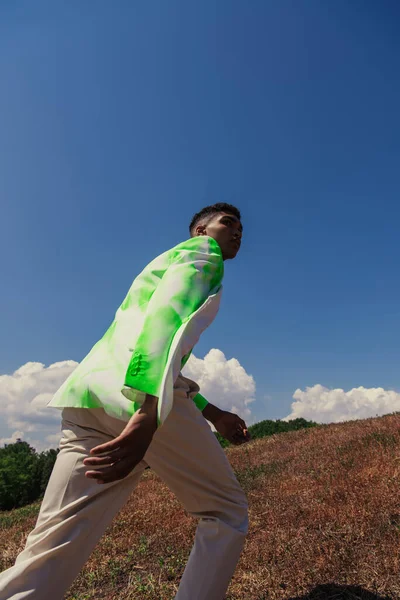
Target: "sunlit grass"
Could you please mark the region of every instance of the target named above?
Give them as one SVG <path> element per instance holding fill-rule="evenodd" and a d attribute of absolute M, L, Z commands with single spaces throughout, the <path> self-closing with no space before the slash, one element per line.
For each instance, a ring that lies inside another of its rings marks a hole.
<path fill-rule="evenodd" d="M 400 599 L 400 434 L 400 414 L 380 418 L 346 423 L 276 435 L 227 451 L 236 474 L 248 496 L 250 508 L 250 530 L 243 553 L 226 600 L 365 600 Z M 174 597 L 192 544 L 196 524 L 169 491 L 153 473 L 147 472 L 136 491 L 105 534 L 68 594 L 67 600 L 168 600 Z M 34 523 L 38 509 L 37 504 L 7 513 L 0 513 L 0 540 L 3 569 L 11 564 Z"/>

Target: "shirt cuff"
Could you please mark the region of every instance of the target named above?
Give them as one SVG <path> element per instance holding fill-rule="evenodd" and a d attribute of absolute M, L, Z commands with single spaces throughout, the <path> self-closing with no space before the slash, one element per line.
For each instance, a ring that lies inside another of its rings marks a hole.
<path fill-rule="evenodd" d="M 209 402 L 206 399 L 206 398 L 199 393 L 194 396 L 193 401 L 196 405 L 198 409 L 202 412 Z"/>

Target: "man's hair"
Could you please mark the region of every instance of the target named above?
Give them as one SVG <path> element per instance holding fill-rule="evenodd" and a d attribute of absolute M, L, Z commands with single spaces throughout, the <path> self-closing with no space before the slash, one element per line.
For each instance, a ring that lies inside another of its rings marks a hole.
<path fill-rule="evenodd" d="M 193 237 L 196 226 L 203 221 L 207 224 L 216 214 L 223 212 L 235 215 L 240 221 L 241 217 L 240 211 L 234 206 L 230 204 L 226 203 L 218 203 L 205 207 L 193 216 L 189 226 L 190 235 Z"/>

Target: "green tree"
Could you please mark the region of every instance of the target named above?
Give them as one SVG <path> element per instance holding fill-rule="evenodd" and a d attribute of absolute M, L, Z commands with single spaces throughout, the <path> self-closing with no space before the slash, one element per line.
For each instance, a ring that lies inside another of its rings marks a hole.
<path fill-rule="evenodd" d="M 19 439 L 15 443 L 6 445 L 0 449 L 0 510 L 8 510 L 26 505 L 36 500 L 43 494 L 54 465 L 58 452 L 54 450 L 50 450 L 38 454 L 35 449 L 26 442 Z"/>
<path fill-rule="evenodd" d="M 51 449 L 41 453 L 38 457 L 39 461 L 40 481 L 40 494 L 44 494 L 46 488 L 56 460 L 59 450 Z"/>
<path fill-rule="evenodd" d="M 264 420 L 249 427 L 249 431 L 253 439 L 261 438 L 267 436 L 290 431 L 313 427 L 317 426 L 318 424 L 312 421 L 308 421 L 302 418 L 298 418 L 288 421 L 274 420 Z"/>
<path fill-rule="evenodd" d="M 0 448 L 0 509 L 5 510 L 22 506 L 32 501 L 38 497 L 40 490 L 38 479 L 38 459 L 36 451 L 26 442 L 17 439 L 16 443 L 7 445 L 3 448 Z"/>
<path fill-rule="evenodd" d="M 264 420 L 249 427 L 249 431 L 252 440 L 290 431 L 313 427 L 317 426 L 318 424 L 312 421 L 308 421 L 302 418 L 298 418 L 287 422 L 279 420 L 274 421 L 272 420 Z M 227 447 L 231 444 L 219 434 L 216 431 L 215 434 L 222 447 Z"/>

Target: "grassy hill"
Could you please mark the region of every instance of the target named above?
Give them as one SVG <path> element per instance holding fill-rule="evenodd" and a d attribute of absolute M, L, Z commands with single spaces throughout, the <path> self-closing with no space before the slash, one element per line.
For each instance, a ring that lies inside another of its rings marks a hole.
<path fill-rule="evenodd" d="M 242 557 L 227 596 L 229 600 L 346 600 L 400 599 L 400 414 L 301 430 L 252 441 L 248 446 L 227 449 L 229 458 L 249 498 L 250 510 L 250 530 Z M 174 497 L 153 473 L 148 471 L 142 479 L 132 501 L 122 510 L 100 543 L 67 596 L 68 600 L 126 600 L 130 599 L 165 600 L 173 598 L 192 544 L 195 523 L 182 509 Z M 34 523 L 39 503 L 0 515 L 0 553 L 3 569 L 11 565 Z"/>

